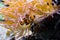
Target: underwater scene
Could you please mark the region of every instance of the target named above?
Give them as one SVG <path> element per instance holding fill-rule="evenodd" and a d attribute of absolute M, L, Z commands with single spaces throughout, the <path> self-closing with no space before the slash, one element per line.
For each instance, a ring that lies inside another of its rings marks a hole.
<path fill-rule="evenodd" d="M 60 40 L 60 0 L 0 0 L 0 40 Z"/>

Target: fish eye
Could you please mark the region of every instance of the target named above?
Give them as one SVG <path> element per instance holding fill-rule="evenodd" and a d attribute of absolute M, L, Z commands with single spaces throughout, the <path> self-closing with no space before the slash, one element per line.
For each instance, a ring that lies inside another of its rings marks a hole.
<path fill-rule="evenodd" d="M 49 3 L 46 4 L 49 5 Z"/>
<path fill-rule="evenodd" d="M 54 3 L 50 3 L 53 5 L 54 5 Z"/>

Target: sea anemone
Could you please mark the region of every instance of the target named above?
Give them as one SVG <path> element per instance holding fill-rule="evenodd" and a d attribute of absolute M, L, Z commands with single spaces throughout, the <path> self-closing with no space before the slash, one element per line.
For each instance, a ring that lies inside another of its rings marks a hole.
<path fill-rule="evenodd" d="M 51 1 L 53 0 L 34 0 L 30 1 L 24 0 L 3 0 L 4 2 L 2 3 L 6 6 L 4 7 L 2 7 L 0 11 L 0 14 L 5 15 L 3 16 L 4 20 L 3 18 L 4 21 L 0 21 L 2 22 L 0 23 L 5 25 L 5 28 L 9 29 L 9 30 L 15 34 L 13 35 L 19 34 L 16 38 L 23 36 L 27 33 L 28 33 L 29 36 L 30 27 L 31 29 L 31 25 L 34 21 L 36 24 L 36 22 L 41 20 L 50 15 L 52 16 L 52 14 L 53 14 L 58 10 L 58 6 L 54 3 Z M 8 31 L 7 34 L 10 34 L 8 33 L 9 31 Z M 53 3 L 54 5 L 51 4 Z M 38 18 L 39 18 L 39 19 L 38 20 Z M 29 31 L 27 31 L 27 30 L 28 30 Z"/>

